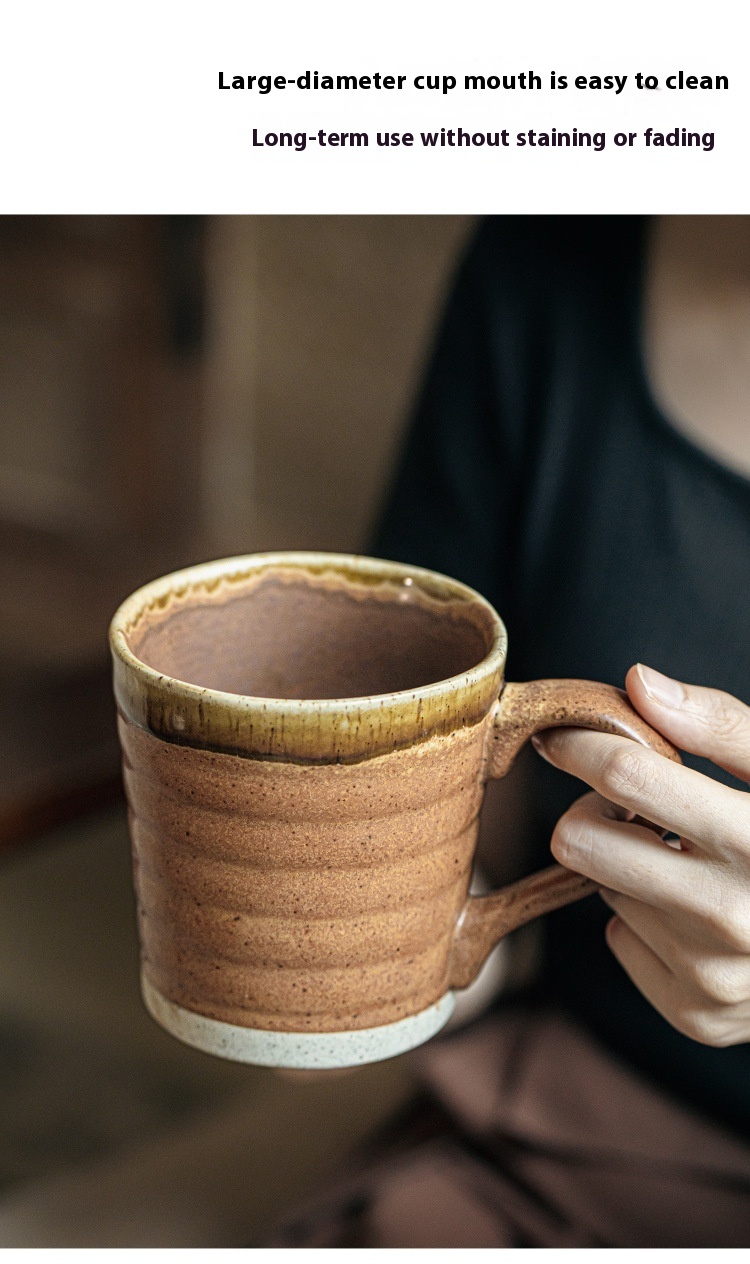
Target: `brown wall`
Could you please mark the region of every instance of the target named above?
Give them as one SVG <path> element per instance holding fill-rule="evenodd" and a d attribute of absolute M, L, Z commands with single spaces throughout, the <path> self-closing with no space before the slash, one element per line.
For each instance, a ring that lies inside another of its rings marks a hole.
<path fill-rule="evenodd" d="M 118 773 L 106 637 L 109 618 L 126 593 L 156 575 L 203 558 L 270 549 L 362 550 L 409 410 L 442 295 L 471 221 L 460 217 L 270 217 L 165 220 L 159 217 L 49 217 L 0 219 L 0 692 L 0 846 L 55 819 L 62 802 L 78 811 L 92 786 L 117 787 Z"/>
<path fill-rule="evenodd" d="M 149 1019 L 139 1000 L 137 946 L 124 805 L 84 816 L 98 790 L 119 776 L 106 648 L 106 621 L 120 597 L 161 569 L 232 551 L 299 546 L 341 549 L 360 547 L 403 428 L 442 291 L 470 221 L 456 218 L 230 218 L 207 221 L 176 255 L 158 219 L 87 219 L 0 221 L 0 846 L 39 841 L 0 858 L 0 1035 L 7 1040 L 7 1083 L 0 1083 L 0 1241 L 6 1246 L 234 1246 L 253 1240 L 282 1209 L 324 1181 L 349 1149 L 384 1122 L 413 1092 L 409 1061 L 393 1060 L 321 1083 L 289 1083 L 264 1070 L 212 1059 L 172 1039 Z M 206 285 L 206 338 L 187 346 L 176 338 L 169 298 L 194 289 L 198 272 Z"/>
<path fill-rule="evenodd" d="M 361 548 L 410 407 L 436 315 L 457 255 L 472 224 L 467 217 L 283 217 L 224 218 L 213 222 L 209 250 L 214 339 L 207 400 L 206 522 L 217 551 L 301 547 L 348 550 Z"/>

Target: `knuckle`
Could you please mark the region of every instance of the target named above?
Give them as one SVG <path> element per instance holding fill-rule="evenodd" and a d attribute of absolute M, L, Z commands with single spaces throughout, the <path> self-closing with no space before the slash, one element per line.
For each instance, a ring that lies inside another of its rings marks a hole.
<path fill-rule="evenodd" d="M 709 1039 L 705 1042 L 715 1048 L 726 1048 L 734 1045 L 737 1041 L 732 1028 L 726 1024 L 722 1024 L 721 1026 L 717 1026 Z"/>
<path fill-rule="evenodd" d="M 750 894 L 743 889 L 738 889 L 736 883 L 728 884 L 724 873 L 716 866 L 701 875 L 702 880 L 692 882 L 688 912 L 697 916 L 704 932 L 716 943 L 719 952 L 730 952 L 740 958 L 750 958 Z"/>
<path fill-rule="evenodd" d="M 745 705 L 728 693 L 714 691 L 710 694 L 705 716 L 706 723 L 716 737 L 726 741 L 742 737 L 746 742 L 750 734 L 750 713 Z"/>
<path fill-rule="evenodd" d="M 715 960 L 702 960 L 695 963 L 692 973 L 694 983 L 698 991 L 710 1001 L 721 1006 L 733 1006 L 745 1001 L 750 993 L 750 982 L 746 972 L 736 962 Z"/>
<path fill-rule="evenodd" d="M 682 1034 L 699 1043 L 714 1047 L 722 1047 L 731 1043 L 731 1033 L 725 1018 L 721 1013 L 689 1007 L 684 1007 L 673 1020 L 673 1024 Z"/>
<path fill-rule="evenodd" d="M 569 867 L 579 869 L 586 864 L 586 858 L 591 856 L 596 844 L 596 823 L 591 816 L 591 801 L 595 796 L 588 795 L 580 799 L 559 819 L 552 836 L 551 845 L 552 854 L 560 863 Z"/>
<path fill-rule="evenodd" d="M 628 743 L 634 748 L 619 747 L 605 756 L 601 771 L 601 778 L 606 796 L 624 807 L 639 804 L 655 784 L 654 770 L 645 753 L 635 747 L 635 743 Z"/>
<path fill-rule="evenodd" d="M 731 950 L 743 956 L 750 956 L 750 911 L 743 902 L 719 911 L 714 915 L 714 929 L 723 943 Z"/>
<path fill-rule="evenodd" d="M 579 853 L 582 830 L 581 824 L 572 813 L 566 813 L 558 822 L 551 841 L 551 851 L 555 858 L 563 865 L 570 862 Z"/>

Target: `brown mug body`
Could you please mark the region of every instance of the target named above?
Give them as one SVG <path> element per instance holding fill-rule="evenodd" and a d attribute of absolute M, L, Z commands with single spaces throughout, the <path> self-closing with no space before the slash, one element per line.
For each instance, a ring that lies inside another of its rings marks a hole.
<path fill-rule="evenodd" d="M 267 1065 L 302 1067 L 342 1066 L 389 1057 L 423 1042 L 443 1026 L 453 1009 L 453 991 L 470 983 L 496 941 L 521 923 L 595 889 L 587 879 L 555 866 L 487 897 L 468 897 L 482 793 L 488 777 L 503 775 L 530 734 L 551 725 L 578 724 L 624 734 L 675 758 L 675 753 L 633 710 L 619 690 L 589 682 L 556 680 L 504 685 L 506 629 L 489 603 L 464 585 L 432 572 L 369 558 L 307 553 L 254 555 L 196 566 L 150 583 L 122 604 L 111 626 L 115 689 L 131 824 L 145 1003 L 156 1019 L 176 1036 L 220 1056 Z"/>

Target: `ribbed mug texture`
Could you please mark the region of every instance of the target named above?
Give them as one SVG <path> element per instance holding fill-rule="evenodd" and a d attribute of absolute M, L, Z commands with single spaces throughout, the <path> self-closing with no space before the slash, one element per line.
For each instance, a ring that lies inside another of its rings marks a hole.
<path fill-rule="evenodd" d="M 124 603 L 111 625 L 115 683 L 131 828 L 144 976 L 162 996 L 189 1011 L 236 1026 L 278 1032 L 337 1032 L 379 1027 L 422 1012 L 446 994 L 456 924 L 466 900 L 484 785 L 488 727 L 500 689 L 505 652 L 505 630 L 488 602 L 455 581 L 397 564 L 332 555 L 259 555 L 199 566 L 152 583 Z M 336 698 L 334 682 L 388 682 L 392 662 L 398 683 L 388 692 Z M 242 691 L 243 679 L 257 690 L 259 662 L 279 693 L 270 697 Z M 322 697 L 303 692 L 306 670 L 309 688 L 329 689 Z M 412 669 L 426 677 L 402 688 Z"/>
<path fill-rule="evenodd" d="M 169 744 L 121 720 L 120 727 L 131 821 L 144 973 L 161 994 L 185 1008 L 235 1025 L 282 1031 L 340 1031 L 380 1026 L 424 1010 L 446 992 L 453 933 L 467 894 L 481 800 L 485 723 L 352 765 L 309 765 L 248 759 Z"/>

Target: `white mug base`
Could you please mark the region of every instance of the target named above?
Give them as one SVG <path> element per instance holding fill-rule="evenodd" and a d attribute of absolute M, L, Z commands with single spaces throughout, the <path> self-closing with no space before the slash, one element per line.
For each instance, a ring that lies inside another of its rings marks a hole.
<path fill-rule="evenodd" d="M 273 1031 L 243 1027 L 212 1019 L 185 1009 L 165 997 L 142 975 L 142 992 L 145 1005 L 152 1017 L 173 1036 L 205 1052 L 227 1059 L 255 1065 L 293 1069 L 334 1069 L 381 1061 L 413 1049 L 431 1038 L 448 1022 L 455 1005 L 454 993 L 449 992 L 428 1009 L 391 1024 L 360 1030 L 322 1033 Z"/>

